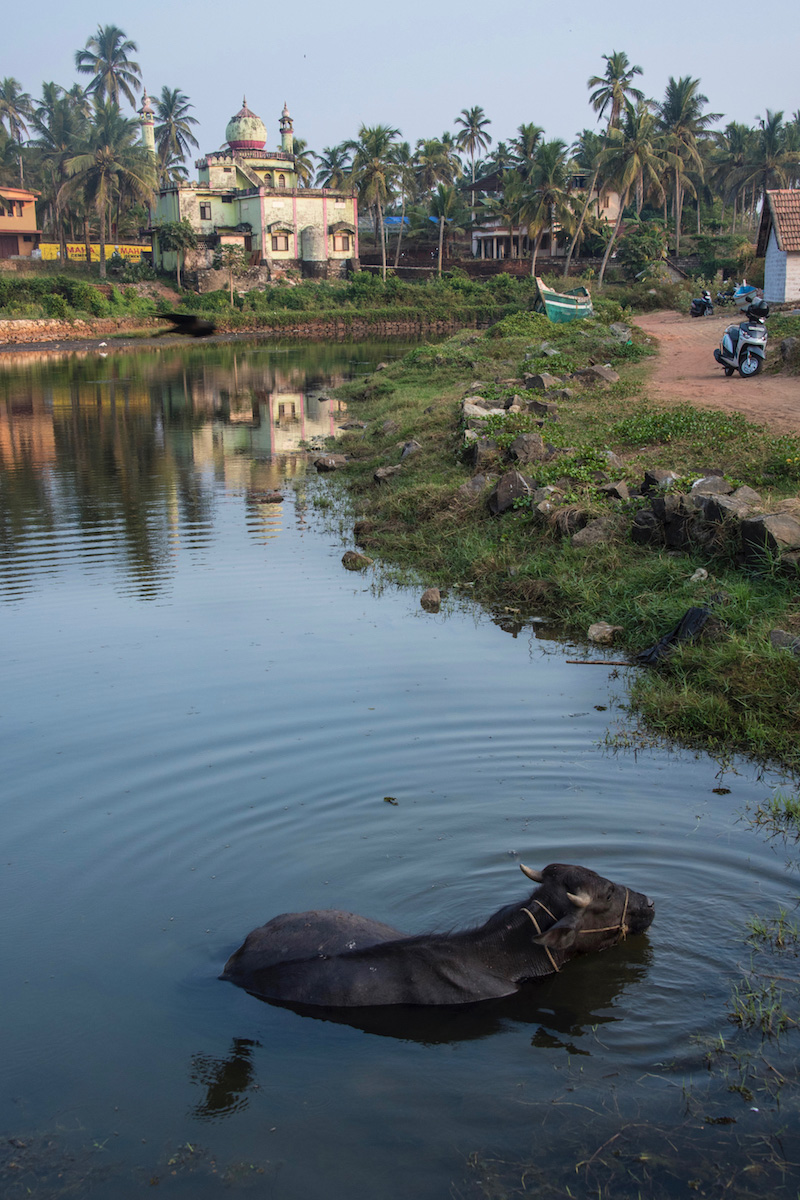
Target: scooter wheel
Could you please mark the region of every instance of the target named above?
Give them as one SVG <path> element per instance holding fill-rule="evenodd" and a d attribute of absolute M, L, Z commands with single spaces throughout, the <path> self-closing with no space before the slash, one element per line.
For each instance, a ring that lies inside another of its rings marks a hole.
<path fill-rule="evenodd" d="M 731 377 L 735 374 L 735 369 L 731 367 L 727 366 L 724 369 L 725 377 Z"/>
<path fill-rule="evenodd" d="M 738 368 L 740 376 L 744 378 L 750 378 L 755 376 L 761 372 L 763 361 L 759 356 L 747 354 L 739 363 Z"/>

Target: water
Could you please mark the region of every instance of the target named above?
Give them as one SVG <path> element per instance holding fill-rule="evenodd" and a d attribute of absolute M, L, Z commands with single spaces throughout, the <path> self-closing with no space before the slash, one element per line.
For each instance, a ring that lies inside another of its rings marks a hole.
<path fill-rule="evenodd" d="M 657 747 L 617 753 L 603 747 L 608 728 L 623 727 L 624 682 L 609 668 L 568 665 L 574 653 L 531 625 L 512 638 L 490 615 L 456 603 L 436 616 L 419 608 L 419 590 L 382 587 L 341 567 L 344 545 L 324 520 L 327 483 L 308 467 L 299 442 L 324 438 L 346 415 L 326 394 L 329 383 L 399 352 L 393 346 L 293 348 L 239 342 L 224 347 L 6 359 L 0 370 L 0 618 L 3 632 L 2 737 L 3 1087 L 0 1125 L 20 1163 L 0 1170 L 5 1185 L 52 1196 L 79 1180 L 78 1195 L 136 1196 L 155 1180 L 170 1194 L 212 1198 L 225 1185 L 271 1196 L 437 1200 L 489 1180 L 483 1160 L 526 1161 L 551 1176 L 630 1128 L 669 1127 L 681 1153 L 744 1163 L 776 1124 L 776 1103 L 708 1089 L 701 1042 L 722 1032 L 748 917 L 794 903 L 783 849 L 762 839 L 739 817 L 781 782 L 748 766 Z M 216 978 L 223 962 L 249 929 L 281 911 L 340 906 L 412 931 L 475 923 L 528 890 L 519 863 L 579 862 L 655 897 L 657 918 L 648 935 L 578 962 L 518 1000 L 457 1014 L 430 1012 L 399 1024 L 377 1015 L 359 1025 L 312 1019 L 262 1003 Z M 708 1112 L 737 1126 L 703 1127 Z M 701 1097 L 687 1106 L 687 1082 Z"/>

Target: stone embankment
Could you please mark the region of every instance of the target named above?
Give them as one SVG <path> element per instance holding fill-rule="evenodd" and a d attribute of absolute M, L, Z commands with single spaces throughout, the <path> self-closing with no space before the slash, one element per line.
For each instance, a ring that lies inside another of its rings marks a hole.
<path fill-rule="evenodd" d="M 335 315 L 297 318 L 289 323 L 272 323 L 254 314 L 248 318 L 236 313 L 231 320 L 224 314 L 211 314 L 211 319 L 217 323 L 217 335 L 224 337 L 253 334 L 312 340 L 353 338 L 367 340 L 377 337 L 437 335 L 451 333 L 469 323 L 462 320 L 407 319 L 371 320 L 366 316 L 362 317 Z M 133 334 L 141 329 L 165 332 L 164 322 L 154 317 L 119 317 L 69 320 L 47 319 L 0 319 L 0 351 L 4 346 L 75 341 L 90 341 L 114 335 Z"/>
<path fill-rule="evenodd" d="M 163 327 L 163 322 L 158 322 L 155 318 L 139 317 L 120 317 L 116 318 L 102 318 L 63 320 L 45 318 L 39 319 L 20 318 L 0 320 L 0 349 L 5 345 L 15 345 L 46 342 L 83 341 L 101 338 L 109 335 L 135 331 L 144 328 Z"/>

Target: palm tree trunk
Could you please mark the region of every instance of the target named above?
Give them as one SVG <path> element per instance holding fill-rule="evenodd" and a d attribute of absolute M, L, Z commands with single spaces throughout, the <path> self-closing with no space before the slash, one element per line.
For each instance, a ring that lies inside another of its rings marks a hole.
<path fill-rule="evenodd" d="M 101 279 L 106 279 L 106 261 L 105 256 L 106 234 L 106 212 L 105 203 L 100 203 L 98 207 L 98 213 L 100 229 L 99 236 L 100 260 L 100 269 L 99 274 Z"/>
<path fill-rule="evenodd" d="M 441 279 L 442 269 L 443 246 L 445 219 L 443 214 L 439 219 L 438 259 L 437 268 L 437 277 Z"/>
<path fill-rule="evenodd" d="M 85 256 L 87 268 L 90 268 L 91 262 L 91 241 L 89 223 L 88 208 L 84 216 L 84 234 Z"/>
<path fill-rule="evenodd" d="M 630 189 L 628 186 L 624 195 L 621 199 L 619 211 L 612 235 L 605 252 L 602 262 L 600 272 L 598 278 L 598 286 L 602 287 L 606 267 L 621 226 L 623 213 L 628 201 L 628 196 Z"/>
<path fill-rule="evenodd" d="M 378 201 L 376 206 L 377 210 L 380 230 L 381 260 L 382 268 L 382 279 L 385 283 L 387 275 L 386 252 L 386 244 L 382 205 Z"/>
<path fill-rule="evenodd" d="M 680 194 L 679 171 L 676 166 L 674 173 L 675 177 L 674 211 L 675 221 L 676 247 L 676 257 L 678 256 L 680 248 L 680 233 L 681 213 Z"/>
<path fill-rule="evenodd" d="M 568 275 L 570 265 L 575 247 L 580 236 L 584 222 L 599 175 L 599 167 L 594 173 L 584 203 L 576 230 L 571 240 L 566 259 L 563 274 L 564 278 Z"/>
<path fill-rule="evenodd" d="M 404 226 L 405 202 L 405 191 L 404 188 L 402 194 L 401 213 L 401 217 L 396 249 L 394 265 L 395 269 L 397 269 L 399 262 L 401 245 Z"/>
<path fill-rule="evenodd" d="M 531 262 L 531 278 L 535 278 L 536 274 L 536 264 L 538 253 L 544 233 L 543 228 L 536 236 L 533 243 Z"/>

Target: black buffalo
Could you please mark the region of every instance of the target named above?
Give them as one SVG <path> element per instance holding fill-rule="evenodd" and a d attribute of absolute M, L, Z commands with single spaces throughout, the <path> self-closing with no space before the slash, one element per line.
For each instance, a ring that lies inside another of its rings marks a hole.
<path fill-rule="evenodd" d="M 556 973 L 574 955 L 609 948 L 628 935 L 644 932 L 653 920 L 654 906 L 649 897 L 616 884 L 583 867 L 552 864 L 539 873 L 523 866 L 524 874 L 540 885 L 525 899 L 504 907 L 477 928 L 450 933 L 409 936 L 387 925 L 341 911 L 323 910 L 281 915 L 252 931 L 226 964 L 221 976 L 259 997 L 287 1004 L 334 1007 L 367 1007 L 393 1005 L 455 1005 L 505 997 L 517 992 L 523 982 Z"/>

